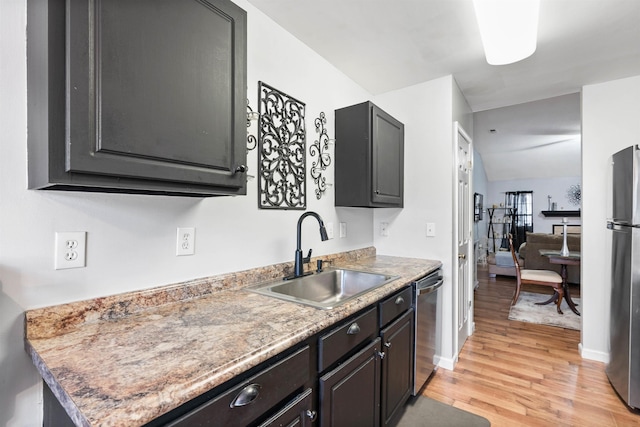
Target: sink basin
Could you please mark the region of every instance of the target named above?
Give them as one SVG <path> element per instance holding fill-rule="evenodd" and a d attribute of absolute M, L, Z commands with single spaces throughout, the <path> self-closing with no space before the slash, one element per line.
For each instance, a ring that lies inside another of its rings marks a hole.
<path fill-rule="evenodd" d="M 317 308 L 332 309 L 358 296 L 392 281 L 400 277 L 375 273 L 345 269 L 328 269 L 323 272 L 292 279 L 249 288 L 249 290 L 265 295 L 313 306 Z"/>

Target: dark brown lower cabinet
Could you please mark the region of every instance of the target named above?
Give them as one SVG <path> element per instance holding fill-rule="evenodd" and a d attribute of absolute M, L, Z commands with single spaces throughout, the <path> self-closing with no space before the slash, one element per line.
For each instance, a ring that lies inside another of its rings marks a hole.
<path fill-rule="evenodd" d="M 228 388 L 222 385 L 221 391 L 212 390 L 146 424 L 145 427 L 267 426 L 334 427 L 390 427 L 397 424 L 412 390 L 413 384 L 414 313 L 411 288 L 405 288 L 310 338 L 300 347 L 276 356 L 242 375 Z M 44 426 L 69 426 L 73 424 L 54 395 L 45 386 L 44 405 Z"/>
<path fill-rule="evenodd" d="M 325 427 L 342 427 L 363 426 L 378 427 L 380 423 L 380 346 L 381 342 L 380 338 L 376 338 L 373 342 L 333 370 L 324 375 L 319 379 L 320 415 L 320 426 Z"/>
<path fill-rule="evenodd" d="M 412 308 L 395 321 L 381 331 L 382 347 L 385 354 L 382 364 L 381 402 L 382 416 L 382 426 L 388 426 L 395 425 L 402 408 L 411 394 L 413 382 L 413 351 L 414 323 L 413 318 L 414 312 Z"/>

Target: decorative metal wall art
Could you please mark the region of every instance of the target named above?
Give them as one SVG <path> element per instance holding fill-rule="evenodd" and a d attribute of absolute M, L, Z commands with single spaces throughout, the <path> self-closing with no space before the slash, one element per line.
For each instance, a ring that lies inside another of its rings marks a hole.
<path fill-rule="evenodd" d="M 325 126 L 326 122 L 326 117 L 324 112 L 321 112 L 318 118 L 315 119 L 315 124 L 316 132 L 319 133 L 319 138 L 310 145 L 309 152 L 312 157 L 316 156 L 318 157 L 317 161 L 313 161 L 310 173 L 316 185 L 315 193 L 318 200 L 320 199 L 326 190 L 326 179 L 322 174 L 331 163 L 331 158 L 328 151 L 329 139 Z"/>
<path fill-rule="evenodd" d="M 249 100 L 247 98 L 247 151 L 251 151 L 257 147 L 257 140 L 255 136 L 250 133 L 249 129 L 252 121 L 256 121 L 259 120 L 259 113 L 253 111 L 249 104 Z"/>
<path fill-rule="evenodd" d="M 259 82 L 259 110 L 258 142 L 259 208 L 264 209 L 306 209 L 306 161 L 305 104 L 286 94 L 262 82 Z"/>
<path fill-rule="evenodd" d="M 567 191 L 567 198 L 569 202 L 573 205 L 580 205 L 581 199 L 581 188 L 580 184 L 574 184 L 576 185 L 571 185 Z"/>

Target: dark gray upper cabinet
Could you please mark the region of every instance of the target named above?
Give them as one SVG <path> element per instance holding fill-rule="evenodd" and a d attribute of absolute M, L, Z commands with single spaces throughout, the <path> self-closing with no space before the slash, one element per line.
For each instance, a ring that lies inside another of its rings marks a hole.
<path fill-rule="evenodd" d="M 246 17 L 246 12 L 228 0 L 28 0 L 28 114 L 29 188 L 202 196 L 246 194 Z"/>
<path fill-rule="evenodd" d="M 335 147 L 335 206 L 368 207 L 403 207 L 404 143 L 404 125 L 371 102 L 366 102 L 344 108 L 335 111 L 336 140 Z"/>

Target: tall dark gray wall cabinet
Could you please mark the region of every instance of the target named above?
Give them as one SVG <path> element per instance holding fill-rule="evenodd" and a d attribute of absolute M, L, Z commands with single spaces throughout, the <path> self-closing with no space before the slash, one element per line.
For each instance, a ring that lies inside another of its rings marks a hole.
<path fill-rule="evenodd" d="M 246 194 L 246 12 L 228 0 L 109 0 L 27 0 L 28 128 L 29 188 L 201 196 Z"/>
<path fill-rule="evenodd" d="M 403 207 L 404 143 L 404 125 L 371 102 L 366 102 L 335 110 L 336 141 L 335 146 L 335 206 L 366 207 Z"/>

